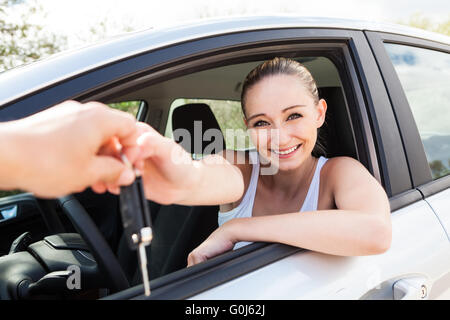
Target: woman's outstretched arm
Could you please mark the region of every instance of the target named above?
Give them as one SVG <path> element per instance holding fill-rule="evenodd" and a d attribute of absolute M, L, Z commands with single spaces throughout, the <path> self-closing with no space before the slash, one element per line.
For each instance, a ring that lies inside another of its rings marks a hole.
<path fill-rule="evenodd" d="M 337 209 L 297 213 L 299 212 L 257 217 L 232 219 L 223 225 L 189 255 L 188 260 L 188 265 L 192 265 L 206 260 L 225 251 L 232 249 L 235 243 L 241 241 L 266 242 L 277 242 L 325 253 L 344 256 L 350 256 L 369 255 L 383 253 L 390 247 L 391 239 L 391 232 L 390 209 L 388 199 L 382 187 L 359 162 L 350 158 L 341 157 L 329 160 L 327 179 L 331 187 Z"/>
<path fill-rule="evenodd" d="M 200 160 L 193 160 L 190 154 L 184 150 L 181 146 L 171 139 L 163 136 L 148 125 L 141 124 L 140 130 L 144 132 L 137 141 L 141 151 L 138 155 L 134 154 L 128 156 L 136 167 L 142 172 L 145 192 L 148 199 L 163 204 L 202 205 L 215 205 L 235 202 L 242 196 L 244 189 L 244 183 L 241 169 L 233 164 L 234 151 L 225 151 L 219 154 L 207 156 Z M 111 193 L 119 194 L 118 185 L 110 185 L 106 187 Z M 106 188 L 97 188 L 98 192 L 104 192 Z"/>

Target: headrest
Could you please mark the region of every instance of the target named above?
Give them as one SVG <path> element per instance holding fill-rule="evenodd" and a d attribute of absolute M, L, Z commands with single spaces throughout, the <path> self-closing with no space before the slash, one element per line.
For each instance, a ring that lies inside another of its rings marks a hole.
<path fill-rule="evenodd" d="M 226 148 L 223 134 L 217 121 L 209 106 L 203 103 L 190 103 L 175 108 L 172 114 L 172 121 L 173 137 L 176 142 L 181 144 L 186 151 L 192 154 L 203 154 L 203 155 L 216 153 Z"/>

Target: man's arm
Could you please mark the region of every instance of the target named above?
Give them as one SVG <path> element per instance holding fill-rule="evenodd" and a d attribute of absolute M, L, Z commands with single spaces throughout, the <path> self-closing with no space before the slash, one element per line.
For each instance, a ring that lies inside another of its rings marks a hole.
<path fill-rule="evenodd" d="M 56 106 L 23 119 L 4 123 L 0 123 L 0 145 L 2 151 L 0 155 L 0 189 L 19 189 L 32 192 L 41 197 L 56 197 L 80 191 L 99 182 L 110 183 L 114 182 L 120 185 L 131 183 L 134 179 L 133 172 L 125 167 L 114 152 L 114 141 L 125 142 L 124 146 L 129 149 L 136 147 L 137 131 L 136 121 L 131 115 L 110 108 L 103 104 L 94 102 L 83 104 L 73 101 L 66 101 Z"/>

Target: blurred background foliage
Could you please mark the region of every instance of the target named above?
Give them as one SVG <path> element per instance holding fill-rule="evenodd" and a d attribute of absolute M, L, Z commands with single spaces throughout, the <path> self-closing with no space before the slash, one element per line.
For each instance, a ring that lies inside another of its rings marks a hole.
<path fill-rule="evenodd" d="M 39 12 L 43 13 L 43 8 L 38 4 L 36 0 L 28 1 L 26 6 L 24 5 L 18 6 L 24 1 L 18 0 L 0 0 L 0 72 L 21 65 L 43 58 L 63 50 L 67 48 L 67 40 L 66 36 L 48 32 L 43 27 L 32 22 L 32 16 Z"/>
<path fill-rule="evenodd" d="M 125 102 L 111 103 L 107 105 L 111 107 L 113 107 L 112 108 L 127 112 L 131 114 L 135 117 L 136 117 L 138 112 L 141 101 L 123 101 Z"/>
<path fill-rule="evenodd" d="M 398 23 L 433 32 L 440 33 L 445 35 L 450 36 L 450 15 L 447 20 L 440 22 L 434 22 L 429 18 L 420 13 L 415 13 L 406 21 L 399 20 Z"/>
<path fill-rule="evenodd" d="M 0 72 L 21 65 L 40 59 L 70 48 L 67 36 L 59 32 L 51 31 L 42 24 L 48 14 L 42 4 L 36 0 L 0 0 Z M 103 14 L 95 24 L 86 26 L 87 32 L 77 35 L 79 43 L 90 44 L 110 37 L 118 33 L 124 33 L 137 30 L 134 23 L 129 18 L 118 21 Z M 394 22 L 444 34 L 450 37 L 450 14 L 445 21 L 437 22 L 421 13 L 415 13 L 405 21 L 396 21 Z M 244 10 L 239 11 L 222 12 L 220 6 L 209 4 L 198 8 L 196 14 L 199 19 L 222 15 L 241 14 L 252 14 Z M 34 17 L 41 17 L 35 20 Z"/>
<path fill-rule="evenodd" d="M 209 106 L 215 117 L 224 136 L 226 148 L 229 149 L 238 150 L 254 148 L 246 127 L 240 101 L 204 99 L 197 99 L 177 98 L 171 105 L 165 135 L 167 137 L 173 138 L 172 125 L 172 114 L 174 109 L 180 106 L 191 103 L 204 103 Z"/>

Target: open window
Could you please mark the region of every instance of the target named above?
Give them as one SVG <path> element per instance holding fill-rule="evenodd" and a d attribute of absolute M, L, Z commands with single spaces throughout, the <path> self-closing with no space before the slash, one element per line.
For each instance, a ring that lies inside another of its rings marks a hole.
<path fill-rule="evenodd" d="M 129 89 L 125 95 L 114 97 L 114 101 L 145 100 L 148 104 L 148 115 L 145 120 L 167 137 L 176 139 L 173 134 L 175 127 L 190 130 L 193 137 L 196 133 L 192 124 L 199 120 L 203 126 L 200 131 L 203 136 L 208 129 L 217 128 L 223 134 L 224 148 L 236 150 L 245 150 L 254 148 L 246 132 L 240 102 L 241 87 L 246 75 L 256 66 L 266 60 L 279 55 L 291 57 L 305 65 L 313 75 L 319 88 L 319 96 L 327 101 L 328 107 L 326 121 L 321 134 L 325 140 L 328 157 L 344 155 L 358 159 L 358 153 L 347 98 L 345 83 L 350 86 L 343 78 L 342 67 L 336 65 L 336 56 L 323 52 L 303 52 L 299 50 L 292 53 L 273 53 L 247 57 L 238 61 L 221 62 L 207 68 L 199 67 L 193 71 L 163 78 L 146 86 L 142 85 L 135 91 Z M 162 206 L 151 202 L 154 233 L 154 239 L 148 251 L 150 267 L 149 275 L 153 279 L 158 278 L 184 268 L 187 262 L 187 255 L 217 228 L 218 206 L 191 206 L 171 205 Z M 205 154 L 208 143 L 202 145 L 200 151 L 191 146 L 186 148 L 197 158 Z M 135 268 L 134 275 L 130 276 L 131 284 L 139 283 L 139 274 Z M 226 135 L 231 131 L 240 135 Z M 127 251 L 125 247 L 121 247 L 122 254 Z M 242 250 L 251 250 L 251 246 Z"/>

